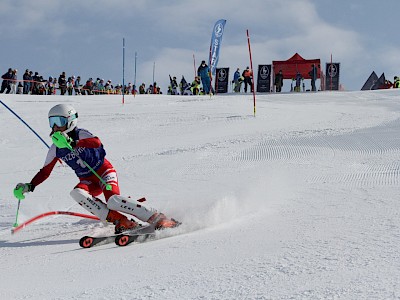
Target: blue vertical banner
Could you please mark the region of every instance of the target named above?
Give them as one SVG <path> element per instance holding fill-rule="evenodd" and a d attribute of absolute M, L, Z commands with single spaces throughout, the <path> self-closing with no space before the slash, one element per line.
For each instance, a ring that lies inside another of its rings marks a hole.
<path fill-rule="evenodd" d="M 211 74 L 214 75 L 216 74 L 216 68 L 218 63 L 219 57 L 219 52 L 222 40 L 223 33 L 224 31 L 224 27 L 227 21 L 223 19 L 219 19 L 215 24 L 213 29 L 210 48 L 210 52 L 209 63 Z"/>

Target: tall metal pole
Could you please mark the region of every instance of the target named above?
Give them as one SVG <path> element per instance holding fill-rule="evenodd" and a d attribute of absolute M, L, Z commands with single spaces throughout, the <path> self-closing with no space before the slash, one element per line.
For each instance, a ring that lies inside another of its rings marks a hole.
<path fill-rule="evenodd" d="M 195 54 L 193 54 L 193 58 L 194 72 L 194 77 L 196 77 L 197 76 L 196 71 L 196 65 L 195 58 Z"/>
<path fill-rule="evenodd" d="M 137 57 L 137 52 L 135 52 L 135 57 L 134 72 L 134 90 L 133 92 L 135 97 L 136 91 L 135 93 L 136 85 L 136 73 Z"/>
<path fill-rule="evenodd" d="M 153 85 L 155 81 L 155 64 L 156 64 L 154 61 L 153 66 Z M 154 89 L 154 86 L 153 87 Z"/>
<path fill-rule="evenodd" d="M 330 90 L 332 91 L 333 82 L 331 81 L 333 81 L 333 77 L 332 74 L 333 74 L 331 70 L 330 75 Z M 331 56 L 331 60 L 330 71 L 332 68 L 333 61 L 332 58 L 332 53 Z"/>
<path fill-rule="evenodd" d="M 123 38 L 123 62 L 122 79 L 122 104 L 126 103 L 125 102 L 124 99 L 125 92 L 124 88 L 125 89 L 124 73 L 125 65 L 125 38 Z"/>
<path fill-rule="evenodd" d="M 254 85 L 254 72 L 252 62 L 252 56 L 250 42 L 249 32 L 250 31 L 246 30 L 247 34 L 248 45 L 250 60 L 250 64 L 251 70 L 253 74 L 252 83 L 251 81 L 251 86 L 253 93 L 253 111 L 254 117 L 256 114 L 256 99 Z"/>

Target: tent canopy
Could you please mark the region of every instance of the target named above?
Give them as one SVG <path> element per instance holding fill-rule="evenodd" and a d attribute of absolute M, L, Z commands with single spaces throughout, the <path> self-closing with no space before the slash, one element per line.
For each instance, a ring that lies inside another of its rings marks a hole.
<path fill-rule="evenodd" d="M 292 57 L 285 61 L 272 61 L 273 65 L 274 73 L 277 74 L 282 69 L 283 79 L 292 79 L 296 77 L 297 71 L 301 74 L 304 79 L 310 79 L 310 75 L 308 74 L 311 70 L 314 63 L 317 68 L 317 78 L 321 78 L 320 63 L 320 59 L 315 59 L 307 60 L 302 57 L 296 52 Z"/>

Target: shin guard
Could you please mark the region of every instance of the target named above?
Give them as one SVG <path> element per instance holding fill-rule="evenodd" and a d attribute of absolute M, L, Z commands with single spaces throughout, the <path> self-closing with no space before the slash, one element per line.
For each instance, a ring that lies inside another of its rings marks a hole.
<path fill-rule="evenodd" d="M 104 203 L 100 200 L 91 196 L 88 192 L 84 190 L 79 188 L 74 188 L 70 193 L 71 197 L 77 202 L 84 208 L 91 213 L 96 216 L 102 221 L 105 221 L 108 215 L 109 211 L 106 204 Z"/>
<path fill-rule="evenodd" d="M 156 212 L 154 209 L 150 209 L 145 207 L 138 202 L 129 198 L 118 195 L 113 195 L 108 199 L 107 206 L 110 210 L 114 210 L 122 212 L 133 215 L 140 220 L 146 222 Z"/>

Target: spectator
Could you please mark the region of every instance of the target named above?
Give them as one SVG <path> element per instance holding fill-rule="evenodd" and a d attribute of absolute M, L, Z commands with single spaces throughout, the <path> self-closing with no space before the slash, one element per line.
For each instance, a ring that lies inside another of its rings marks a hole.
<path fill-rule="evenodd" d="M 21 82 L 19 82 L 18 85 L 17 94 L 23 94 L 23 86 Z"/>
<path fill-rule="evenodd" d="M 47 81 L 42 78 L 44 77 L 40 76 L 39 78 L 39 82 L 37 83 L 38 87 L 38 94 L 41 95 L 46 95 L 46 91 Z"/>
<path fill-rule="evenodd" d="M 193 95 L 199 95 L 200 93 L 200 77 L 198 76 L 197 75 L 191 85 L 191 91 Z"/>
<path fill-rule="evenodd" d="M 54 77 L 50 76 L 47 82 L 46 88 L 47 90 L 47 95 L 51 95 L 54 94 L 54 87 L 55 89 L 53 78 Z"/>
<path fill-rule="evenodd" d="M 105 85 L 104 88 L 105 86 L 105 91 L 107 94 L 111 94 L 113 93 L 113 89 L 112 82 L 111 80 L 108 80 Z"/>
<path fill-rule="evenodd" d="M 283 84 L 283 75 L 282 70 L 278 70 L 280 71 L 275 75 L 275 83 L 274 83 L 276 87 L 276 92 L 281 92 L 281 91 Z"/>
<path fill-rule="evenodd" d="M 398 76 L 394 76 L 394 79 L 393 88 L 400 88 L 400 78 Z"/>
<path fill-rule="evenodd" d="M 63 73 L 60 75 L 58 79 L 58 83 L 61 95 L 65 95 L 67 86 L 67 81 L 65 72 L 61 72 Z"/>
<path fill-rule="evenodd" d="M 315 82 L 317 78 L 317 69 L 315 65 L 316 64 L 312 64 L 312 67 L 309 73 L 308 74 L 310 75 L 311 79 L 311 83 L 312 91 L 316 91 L 316 87 Z"/>
<path fill-rule="evenodd" d="M 74 76 L 70 77 L 69 76 L 66 84 L 66 88 L 69 96 L 70 95 L 71 96 L 72 95 L 74 82 L 73 78 Z"/>
<path fill-rule="evenodd" d="M 98 94 L 105 94 L 104 79 L 100 79 L 98 82 L 97 86 L 98 92 Z"/>
<path fill-rule="evenodd" d="M 138 93 L 137 88 L 136 90 L 136 85 L 133 85 L 132 88 L 132 94 L 135 95 Z"/>
<path fill-rule="evenodd" d="M 242 75 L 244 79 L 244 89 L 245 93 L 247 93 L 248 85 L 250 85 L 251 91 L 252 93 L 253 91 L 252 79 L 253 75 L 252 72 L 247 65 L 247 68 L 243 71 Z"/>
<path fill-rule="evenodd" d="M 133 95 L 132 84 L 133 83 L 128 83 L 128 85 L 125 90 L 125 94 L 129 95 L 130 93 L 131 95 L 131 91 Z"/>
<path fill-rule="evenodd" d="M 53 81 L 54 85 L 52 86 L 54 86 L 53 89 L 53 93 L 55 96 L 57 89 L 59 89 L 58 85 L 57 78 L 54 78 Z"/>
<path fill-rule="evenodd" d="M 158 87 L 156 82 L 154 82 L 153 86 L 153 90 L 152 94 L 159 94 L 159 87 Z"/>
<path fill-rule="evenodd" d="M 146 92 L 145 84 L 143 83 L 142 83 L 139 88 L 139 94 L 145 94 Z"/>
<path fill-rule="evenodd" d="M 147 88 L 146 93 L 147 94 L 152 94 L 154 90 L 153 87 L 153 85 L 151 85 Z"/>
<path fill-rule="evenodd" d="M 175 76 L 173 77 L 172 78 L 170 74 L 169 77 L 170 81 L 170 85 L 168 89 L 168 93 L 171 95 L 176 95 L 180 94 L 178 92 L 178 85 L 177 80 Z"/>
<path fill-rule="evenodd" d="M 293 79 L 295 82 L 295 86 L 294 91 L 296 92 L 300 92 L 301 90 L 301 83 L 303 79 L 302 75 L 298 72 L 297 73 L 295 79 Z"/>
<path fill-rule="evenodd" d="M 93 80 L 94 79 L 90 78 L 86 81 L 86 83 L 83 87 L 81 91 L 82 95 L 86 95 L 85 94 L 89 95 L 93 95 L 93 91 L 92 93 L 93 87 Z"/>
<path fill-rule="evenodd" d="M 198 67 L 197 74 L 200 78 L 202 83 L 204 92 L 205 94 L 209 94 L 210 92 L 211 85 L 210 70 L 208 66 L 206 64 L 204 60 L 200 63 L 202 64 Z"/>
<path fill-rule="evenodd" d="M 236 71 L 234 74 L 233 80 L 234 86 L 234 92 L 238 93 L 239 91 L 240 93 L 241 86 L 241 82 L 239 82 L 240 76 L 241 78 L 240 70 L 238 67 Z"/>
<path fill-rule="evenodd" d="M 27 68 L 23 76 L 23 94 L 28 94 L 30 92 L 32 76 L 30 74 L 28 69 Z"/>
<path fill-rule="evenodd" d="M 10 93 L 12 94 L 16 94 L 17 90 L 17 69 L 13 69 L 15 70 L 12 70 L 12 75 L 10 81 Z"/>
<path fill-rule="evenodd" d="M 79 76 L 77 76 L 76 80 L 74 82 L 74 87 L 75 95 L 81 95 L 80 87 L 80 83 L 81 77 Z"/>
<path fill-rule="evenodd" d="M 11 89 L 10 84 L 10 80 L 12 77 L 12 68 L 9 68 L 7 72 L 8 73 L 6 73 L 2 75 L 2 79 L 3 79 L 0 91 L 0 93 L 4 93 L 6 90 L 6 94 L 9 94 Z"/>

